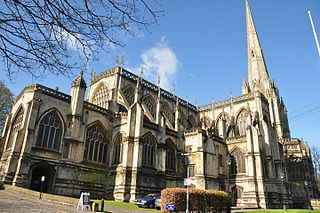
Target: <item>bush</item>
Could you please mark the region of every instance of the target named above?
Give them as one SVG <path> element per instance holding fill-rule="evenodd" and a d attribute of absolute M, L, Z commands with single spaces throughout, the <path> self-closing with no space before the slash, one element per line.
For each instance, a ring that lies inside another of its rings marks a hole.
<path fill-rule="evenodd" d="M 189 189 L 189 209 L 192 211 L 202 211 L 212 209 L 227 209 L 228 205 L 228 200 L 227 193 L 222 191 L 207 190 L 195 189 Z M 176 211 L 184 211 L 186 208 L 186 189 L 182 188 L 169 188 L 161 191 L 161 206 L 162 212 L 170 212 L 166 210 L 166 204 L 174 204 Z"/>

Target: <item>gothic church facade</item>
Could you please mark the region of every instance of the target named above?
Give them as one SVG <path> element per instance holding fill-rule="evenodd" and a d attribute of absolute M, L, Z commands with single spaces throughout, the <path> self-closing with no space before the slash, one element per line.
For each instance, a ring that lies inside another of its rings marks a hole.
<path fill-rule="evenodd" d="M 8 116 L 0 143 L 0 179 L 6 183 L 39 191 L 41 176 L 45 176 L 44 191 L 52 193 L 78 197 L 81 191 L 91 192 L 93 196 L 126 201 L 132 201 L 148 193 L 159 192 L 166 187 L 183 187 L 183 181 L 187 174 L 183 153 L 188 153 L 190 159 L 189 172 L 194 188 L 230 191 L 233 205 L 241 207 L 266 208 L 275 208 L 284 205 L 291 206 L 295 203 L 308 202 L 304 197 L 295 197 L 290 191 L 305 192 L 302 183 L 307 177 L 293 178 L 287 167 L 291 166 L 295 168 L 296 159 L 303 159 L 309 167 L 308 174 L 309 187 L 313 184 L 311 158 L 308 147 L 300 140 L 298 145 L 304 147 L 306 151 L 302 152 L 293 145 L 297 140 L 291 138 L 285 105 L 280 96 L 276 83 L 270 80 L 248 3 L 246 2 L 248 55 L 248 81 L 244 81 L 242 87 L 243 95 L 197 107 L 154 84 L 120 67 L 113 68 L 91 77 L 88 89 L 88 100 L 84 100 L 87 87 L 82 74 L 72 82 L 70 95 L 37 84 L 28 86 L 18 96 L 12 108 L 12 113 Z M 230 167 L 226 164 L 228 154 L 232 159 Z M 315 195 L 308 187 L 308 195 Z"/>

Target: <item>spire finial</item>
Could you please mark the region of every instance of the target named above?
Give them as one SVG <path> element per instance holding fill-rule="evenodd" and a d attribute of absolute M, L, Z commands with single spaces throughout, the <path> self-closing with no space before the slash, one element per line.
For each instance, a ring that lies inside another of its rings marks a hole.
<path fill-rule="evenodd" d="M 158 75 L 157 80 L 157 84 L 160 88 L 160 76 Z"/>
<path fill-rule="evenodd" d="M 174 96 L 175 92 L 175 85 L 173 84 L 172 93 Z"/>
<path fill-rule="evenodd" d="M 124 56 L 121 56 L 121 60 L 119 56 L 117 56 L 116 61 L 116 65 L 122 68 L 124 63 Z"/>
<path fill-rule="evenodd" d="M 143 71 L 143 69 L 144 69 L 142 65 L 140 71 L 140 76 L 139 76 L 141 80 L 144 72 Z"/>
<path fill-rule="evenodd" d="M 231 98 L 233 98 L 233 92 L 231 87 L 229 90 L 230 99 Z"/>

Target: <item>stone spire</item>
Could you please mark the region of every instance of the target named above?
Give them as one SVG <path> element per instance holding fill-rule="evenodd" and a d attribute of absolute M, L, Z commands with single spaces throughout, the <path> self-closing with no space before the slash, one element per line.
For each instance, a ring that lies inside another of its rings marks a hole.
<path fill-rule="evenodd" d="M 263 55 L 262 49 L 259 40 L 258 35 L 256 31 L 251 12 L 249 6 L 248 0 L 246 0 L 246 14 L 247 36 L 248 59 L 248 80 L 249 86 L 251 91 L 253 91 L 255 86 L 257 86 L 259 90 L 265 91 L 267 88 L 267 82 L 269 82 L 269 76 Z"/>

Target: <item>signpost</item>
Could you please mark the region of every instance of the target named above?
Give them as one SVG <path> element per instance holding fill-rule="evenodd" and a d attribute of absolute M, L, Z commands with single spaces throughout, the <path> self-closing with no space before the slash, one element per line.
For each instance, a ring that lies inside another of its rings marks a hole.
<path fill-rule="evenodd" d="M 81 209 L 82 211 L 87 210 L 91 211 L 90 200 L 90 193 L 86 192 L 82 192 L 78 203 L 77 209 Z"/>

